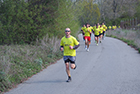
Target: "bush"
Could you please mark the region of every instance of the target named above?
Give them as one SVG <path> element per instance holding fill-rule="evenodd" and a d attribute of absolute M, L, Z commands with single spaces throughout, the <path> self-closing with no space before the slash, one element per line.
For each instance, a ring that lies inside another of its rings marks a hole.
<path fill-rule="evenodd" d="M 53 12 L 57 9 L 54 7 L 56 3 L 53 2 L 53 0 L 49 1 L 50 0 L 42 0 L 45 2 L 38 3 L 36 2 L 40 2 L 38 0 L 34 0 L 29 2 L 25 2 L 24 0 L 18 1 L 20 0 L 3 0 L 5 1 L 0 1 L 0 16 L 1 20 L 0 25 L 1 25 L 0 32 L 1 33 L 0 38 L 0 44 L 13 44 L 11 43 L 17 44 L 21 44 L 26 43 L 30 44 L 31 42 L 35 42 L 37 38 L 40 39 L 47 34 L 49 34 L 49 32 L 47 30 L 47 25 L 53 23 L 54 21 L 54 19 Z M 47 5 L 52 2 L 54 3 L 49 6 Z"/>
<path fill-rule="evenodd" d="M 140 47 L 138 50 L 140 54 Z"/>

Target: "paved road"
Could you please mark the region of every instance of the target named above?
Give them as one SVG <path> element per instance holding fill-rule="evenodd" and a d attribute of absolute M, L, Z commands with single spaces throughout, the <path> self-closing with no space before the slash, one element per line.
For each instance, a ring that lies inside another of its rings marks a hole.
<path fill-rule="evenodd" d="M 50 66 L 46 69 L 39 73 L 23 83 L 19 85 L 14 89 L 9 92 L 5 93 L 6 94 L 140 94 L 140 55 L 137 51 L 130 47 L 128 45 L 121 41 L 113 38 L 106 37 L 106 38 L 102 43 L 97 46 L 95 44 L 92 40 L 92 42 L 90 46 L 90 51 L 88 52 L 87 53 L 84 49 L 84 43 L 82 39 L 81 35 L 79 35 L 81 40 L 80 42 L 81 46 L 80 47 L 77 51 L 77 59 L 76 61 L 77 65 L 77 69 L 75 70 L 71 70 L 72 80 L 73 81 L 69 83 L 65 82 L 67 78 L 65 71 L 65 66 L 62 59 L 57 62 L 57 63 Z"/>

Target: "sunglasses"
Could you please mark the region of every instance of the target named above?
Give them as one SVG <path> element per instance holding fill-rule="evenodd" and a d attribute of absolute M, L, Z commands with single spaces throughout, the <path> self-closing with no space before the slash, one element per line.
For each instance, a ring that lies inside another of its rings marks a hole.
<path fill-rule="evenodd" d="M 65 32 L 70 32 L 70 30 L 65 30 Z"/>

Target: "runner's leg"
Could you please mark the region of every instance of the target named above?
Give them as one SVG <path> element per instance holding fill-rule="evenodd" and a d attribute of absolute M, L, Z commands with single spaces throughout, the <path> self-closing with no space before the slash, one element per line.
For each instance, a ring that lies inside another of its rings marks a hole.
<path fill-rule="evenodd" d="M 85 49 L 87 49 L 88 43 L 87 37 L 85 40 Z"/>
<path fill-rule="evenodd" d="M 99 35 L 97 38 L 97 44 L 98 46 L 99 39 Z"/>
<path fill-rule="evenodd" d="M 102 33 L 100 36 L 100 44 L 102 40 Z"/>
<path fill-rule="evenodd" d="M 66 82 L 70 82 L 71 80 L 71 78 L 69 66 L 69 62 L 64 64 L 66 65 L 66 72 L 68 76 L 68 80 L 66 80 Z"/>
<path fill-rule="evenodd" d="M 66 64 L 65 62 L 66 68 L 66 72 L 68 76 L 72 76 L 70 74 L 69 63 L 68 61 Z"/>
<path fill-rule="evenodd" d="M 71 65 L 71 69 L 75 69 L 76 65 L 72 63 Z"/>

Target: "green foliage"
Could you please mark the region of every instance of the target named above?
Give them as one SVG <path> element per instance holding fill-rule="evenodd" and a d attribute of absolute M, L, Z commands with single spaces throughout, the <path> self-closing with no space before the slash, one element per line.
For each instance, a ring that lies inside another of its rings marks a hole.
<path fill-rule="evenodd" d="M 63 36 L 64 36 L 65 33 L 64 32 L 65 28 L 69 27 L 71 29 L 72 33 L 72 35 L 76 36 L 74 35 L 76 35 L 78 30 L 79 30 L 79 22 L 77 18 L 77 16 L 75 16 L 75 10 L 74 10 L 72 2 L 69 0 L 65 1 L 67 0 L 59 0 L 59 3 L 57 12 L 54 14 L 58 16 L 55 17 L 55 24 L 53 26 L 55 32 L 53 33 L 56 35 L 60 38 Z"/>
<path fill-rule="evenodd" d="M 121 19 L 120 18 L 112 19 L 111 20 L 107 18 L 105 20 L 107 26 L 118 25 L 116 26 L 120 25 Z"/>
<path fill-rule="evenodd" d="M 6 77 L 7 77 L 5 72 L 4 71 L 0 71 L 0 91 L 4 92 L 3 91 L 6 89 L 11 87 L 9 86 L 11 85 L 7 79 Z M 1 93 L 2 92 L 0 92 L 0 93 Z"/>
<path fill-rule="evenodd" d="M 140 0 L 132 1 L 134 0 L 127 0 L 124 2 L 121 1 L 123 0 L 97 0 L 97 1 L 99 4 L 99 6 L 101 14 L 101 22 L 105 22 L 107 26 L 108 25 L 120 25 L 121 20 L 133 18 L 135 17 L 140 18 Z"/>
<path fill-rule="evenodd" d="M 140 18 L 139 14 L 140 16 L 140 0 L 138 0 L 136 6 L 137 4 L 136 9 L 135 17 Z"/>
<path fill-rule="evenodd" d="M 74 7 L 76 11 L 76 13 L 75 13 L 78 17 L 81 25 L 85 24 L 86 23 L 90 23 L 92 25 L 97 24 L 95 23 L 99 22 L 100 16 L 100 11 L 97 4 L 93 3 L 93 0 L 87 0 L 89 1 L 85 0 L 79 0 L 75 3 L 75 7 Z"/>
<path fill-rule="evenodd" d="M 36 39 L 41 39 L 47 34 L 50 36 L 48 37 L 58 36 L 59 38 L 63 36 L 65 28 L 68 27 L 71 29 L 73 35 L 76 35 L 79 28 L 79 22 L 76 16 L 74 15 L 75 13 L 73 6 L 73 3 L 69 0 L 61 0 L 57 1 L 53 0 L 29 0 L 29 2 L 25 2 L 24 0 L 18 1 L 20 0 L 5 0 L 3 1 L 4 2 L 0 1 L 0 19 L 1 17 L 0 26 L 0 34 L 1 32 L 0 39 L 0 44 L 21 44 L 28 43 L 28 44 L 32 43 L 36 41 Z"/>
<path fill-rule="evenodd" d="M 56 37 L 61 38 L 65 34 L 64 32 L 65 28 L 69 27 L 72 31 L 72 35 L 76 36 L 78 34 L 77 31 L 79 30 L 80 22 L 78 18 L 79 16 L 75 15 L 76 11 L 74 6 L 71 0 L 57 0 L 59 1 L 53 0 L 29 0 L 29 2 L 24 2 L 24 0 L 4 0 L 2 1 L 4 2 L 0 1 L 0 15 L 1 19 L 0 24 L 0 44 L 15 44 L 13 45 L 5 46 L 7 45 L 0 46 L 0 52 L 1 50 L 0 57 L 0 77 L 1 75 L 0 80 L 0 91 L 4 91 L 19 83 L 23 82 L 25 80 L 38 72 L 50 64 L 54 62 L 62 57 L 62 53 L 59 50 L 59 46 L 60 40 L 58 39 L 53 39 L 51 38 L 58 36 Z M 48 39 L 44 39 L 44 35 L 45 37 L 47 33 L 48 35 Z M 34 45 L 31 45 L 32 42 L 34 42 Z M 28 45 L 24 43 L 28 43 L 30 45 Z M 19 45 L 20 44 L 25 44 L 23 45 Z"/>
<path fill-rule="evenodd" d="M 39 39 L 43 38 L 44 35 L 49 34 L 49 31 L 47 31 L 47 25 L 52 23 L 54 19 L 53 12 L 58 8 L 53 6 L 55 6 L 55 3 L 52 1 L 48 2 L 44 0 L 44 2 L 38 3 L 39 2 L 38 0 L 34 0 L 29 2 L 25 2 L 24 0 L 21 1 L 17 0 L 5 0 L 3 1 L 4 2 L 0 1 L 0 16 L 1 20 L 0 25 L 1 25 L 0 32 L 1 33 L 0 38 L 0 44 L 10 44 L 15 43 L 13 44 L 19 43 L 17 44 L 30 43 L 36 41 L 37 37 Z M 50 7 L 49 4 L 52 4 Z M 53 2 L 53 5 L 52 3 Z"/>
<path fill-rule="evenodd" d="M 84 21 L 89 23 L 93 25 L 99 22 L 100 15 L 100 11 L 97 4 L 93 4 L 92 1 L 93 0 L 91 0 L 88 2 L 85 0 L 84 1 L 84 3 L 87 5 L 85 5 L 83 10 L 84 14 L 83 13 L 82 17 L 84 20 Z"/>
<path fill-rule="evenodd" d="M 138 50 L 140 54 L 140 47 Z"/>
<path fill-rule="evenodd" d="M 62 58 L 62 54 L 59 49 L 59 46 L 60 40 L 56 38 L 55 40 L 53 39 L 52 38 L 50 42 L 49 40 L 51 39 L 48 37 L 43 40 L 37 40 L 39 41 L 35 44 L 37 45 L 20 45 L 0 46 L 0 66 L 0 91 L 5 91 L 8 89 L 14 87 L 12 86 L 19 84 L 17 83 L 21 83 L 24 81 L 29 77 L 30 77 L 35 74 L 39 72 L 43 69 L 45 68 L 52 63 L 61 58 Z"/>

